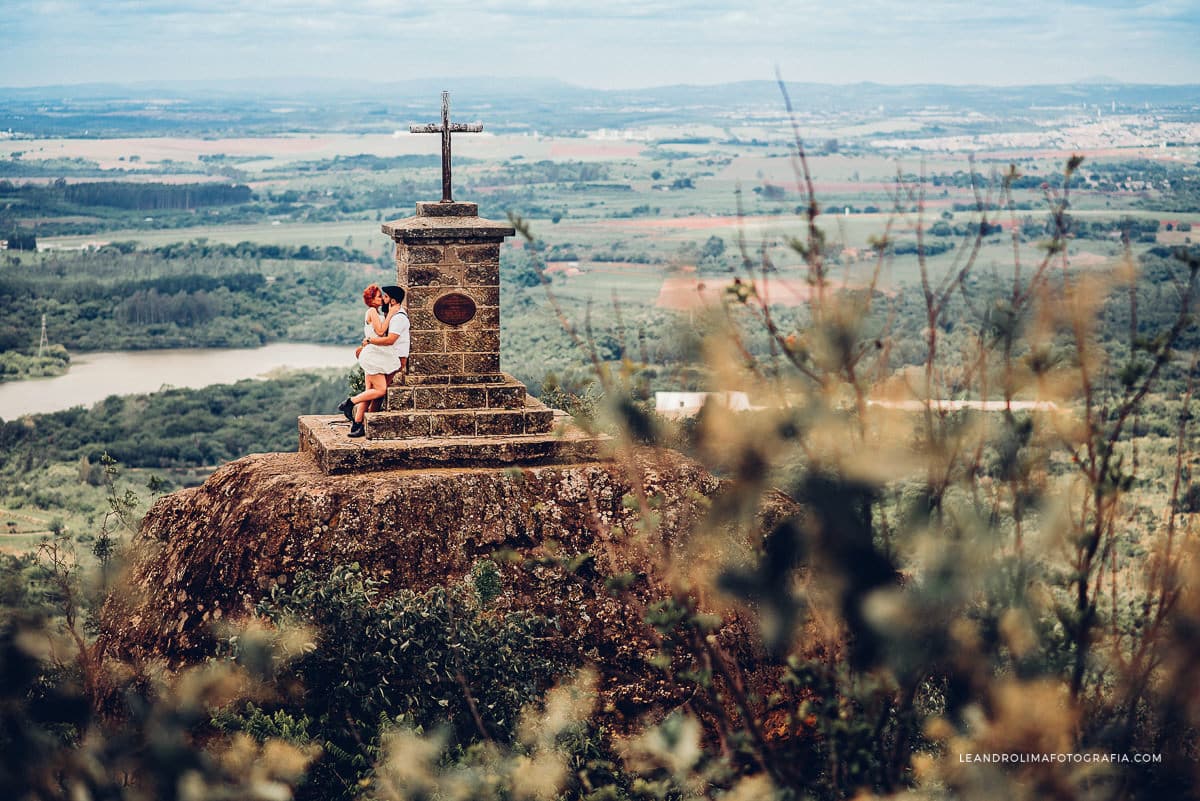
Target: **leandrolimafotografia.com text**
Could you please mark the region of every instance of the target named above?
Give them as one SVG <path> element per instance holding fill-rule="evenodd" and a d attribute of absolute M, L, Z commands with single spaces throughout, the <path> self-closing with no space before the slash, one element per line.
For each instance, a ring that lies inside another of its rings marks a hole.
<path fill-rule="evenodd" d="M 1069 763 L 1154 764 L 1162 763 L 1162 755 L 1156 753 L 1002 753 L 959 753 L 959 763 L 1006 764 Z"/>

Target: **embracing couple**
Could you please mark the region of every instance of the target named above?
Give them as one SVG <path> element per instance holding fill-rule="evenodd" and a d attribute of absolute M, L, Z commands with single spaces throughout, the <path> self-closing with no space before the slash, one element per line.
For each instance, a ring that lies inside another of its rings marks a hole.
<path fill-rule="evenodd" d="M 366 411 L 378 410 L 378 401 L 385 396 L 391 380 L 396 373 L 406 369 L 410 348 L 410 323 L 403 306 L 405 290 L 397 286 L 378 286 L 372 283 L 364 290 L 363 299 L 368 308 L 365 317 L 362 345 L 355 354 L 365 375 L 365 391 L 344 400 L 337 408 L 352 422 L 349 437 L 361 437 L 365 435 L 363 420 Z"/>

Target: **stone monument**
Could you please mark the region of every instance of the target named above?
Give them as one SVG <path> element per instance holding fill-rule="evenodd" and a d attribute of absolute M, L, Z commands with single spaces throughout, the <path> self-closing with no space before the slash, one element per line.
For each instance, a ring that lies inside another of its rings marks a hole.
<path fill-rule="evenodd" d="M 391 386 L 386 409 L 366 416 L 367 437 L 350 439 L 343 415 L 300 417 L 300 452 L 252 454 L 223 465 L 200 486 L 180 490 L 156 501 L 129 547 L 130 565 L 100 611 L 97 650 L 140 664 L 193 665 L 218 653 L 227 628 L 256 619 L 258 602 L 305 571 L 324 578 L 340 565 L 357 564 L 382 596 L 468 582 L 481 559 L 494 558 L 505 588 L 488 606 L 499 615 L 517 611 L 557 621 L 537 645 L 540 653 L 596 667 L 599 724 L 660 719 L 679 706 L 678 692 L 645 657 L 659 637 L 646 620 L 646 609 L 679 592 L 673 565 L 696 550 L 693 528 L 738 489 L 677 452 L 662 448 L 626 451 L 619 461 L 605 459 L 606 442 L 573 426 L 569 417 L 528 397 L 524 386 L 501 371 L 498 254 L 511 227 L 479 218 L 474 204 L 452 202 L 446 179 L 443 203 L 419 203 L 416 216 L 384 224 L 384 232 L 396 241 L 398 282 L 408 289 L 413 336 L 408 383 Z M 797 513 L 793 502 L 778 492 L 765 497 L 752 526 L 728 525 L 729 553 L 751 558 L 783 520 Z M 734 618 L 712 633 L 747 672 L 754 688 L 777 680 L 778 670 L 749 639 L 745 622 Z M 652 521 L 628 498 L 652 496 L 657 512 Z M 611 591 L 610 576 L 636 575 L 636 580 L 618 594 Z M 645 526 L 656 527 L 652 538 L 633 534 Z M 440 132 L 455 131 L 446 112 Z M 730 701 L 724 715 L 740 714 Z M 658 547 L 670 558 L 652 558 Z M 683 657 L 673 669 L 690 668 Z"/>
<path fill-rule="evenodd" d="M 549 408 L 527 393 L 525 385 L 501 371 L 499 258 L 502 242 L 516 232 L 510 225 L 479 217 L 477 204 L 452 200 L 450 133 L 482 131 L 482 124 L 450 123 L 448 93 L 442 92 L 442 123 L 410 127 L 412 133 L 440 133 L 442 140 L 442 201 L 416 203 L 416 215 L 384 223 L 381 230 L 395 242 L 398 286 L 404 287 L 411 326 L 411 352 L 404 384 L 390 386 L 384 410 L 365 416 L 366 441 L 348 439 L 342 417 L 305 416 L 300 418 L 301 449 L 311 452 L 327 473 L 406 467 L 526 464 L 598 458 L 603 438 L 589 436 L 574 426 L 567 415 Z"/>

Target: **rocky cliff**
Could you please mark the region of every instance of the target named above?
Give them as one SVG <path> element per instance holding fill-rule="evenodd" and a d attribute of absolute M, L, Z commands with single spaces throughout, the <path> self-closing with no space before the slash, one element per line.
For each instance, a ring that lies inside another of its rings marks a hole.
<path fill-rule="evenodd" d="M 421 589 L 463 579 L 478 560 L 505 550 L 518 558 L 500 560 L 504 589 L 497 608 L 523 608 L 557 619 L 563 640 L 555 645 L 600 668 L 605 707 L 628 715 L 662 704 L 670 696 L 659 672 L 645 664 L 655 636 L 643 620 L 646 606 L 669 594 L 670 581 L 638 545 L 636 497 L 644 491 L 661 517 L 652 548 L 659 553 L 685 549 L 688 531 L 704 512 L 705 502 L 728 488 L 696 464 L 674 452 L 644 453 L 627 463 L 601 462 L 520 468 L 396 470 L 364 474 L 326 475 L 307 453 L 253 455 L 225 465 L 202 486 L 168 495 L 152 507 L 133 546 L 126 591 L 114 595 L 102 612 L 101 646 L 112 654 L 136 660 L 163 658 L 177 664 L 205 657 L 214 647 L 213 622 L 243 619 L 273 584 L 286 584 L 300 570 L 324 571 L 353 561 L 388 588 Z M 759 512 L 755 532 L 741 534 L 743 549 L 794 509 L 786 497 L 778 494 Z M 738 620 L 731 618 L 717 635 L 746 667 L 758 661 Z M 605 587 L 605 577 L 627 572 L 640 576 L 628 592 L 616 596 Z"/>

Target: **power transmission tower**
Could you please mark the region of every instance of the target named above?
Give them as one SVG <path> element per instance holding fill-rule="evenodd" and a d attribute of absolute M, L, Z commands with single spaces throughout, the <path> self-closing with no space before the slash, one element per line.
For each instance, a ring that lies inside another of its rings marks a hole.
<path fill-rule="evenodd" d="M 46 315 L 43 312 L 41 322 L 41 332 L 37 356 L 42 356 L 44 348 L 48 346 L 46 323 Z"/>

